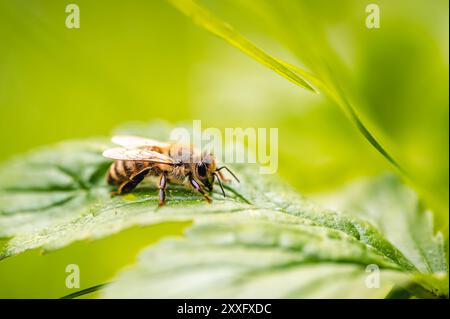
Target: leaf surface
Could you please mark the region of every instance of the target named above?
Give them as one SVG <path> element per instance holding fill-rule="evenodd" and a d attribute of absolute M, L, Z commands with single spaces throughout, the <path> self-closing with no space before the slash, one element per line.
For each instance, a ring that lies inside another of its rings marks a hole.
<path fill-rule="evenodd" d="M 185 240 L 169 240 L 149 249 L 126 278 L 149 267 L 150 275 L 142 280 L 143 288 L 152 286 L 153 277 L 164 271 L 172 278 L 176 272 L 181 275 L 190 269 L 200 276 L 203 271 L 215 278 L 215 271 L 223 270 L 227 279 L 223 294 L 242 290 L 242 297 L 255 292 L 253 286 L 234 285 L 234 281 L 255 274 L 255 287 L 268 278 L 275 278 L 274 284 L 297 274 L 301 278 L 288 289 L 277 292 L 276 296 L 315 296 L 325 291 L 321 289 L 306 293 L 304 279 L 320 280 L 321 269 L 338 278 L 340 283 L 328 293 L 330 297 L 336 296 L 342 285 L 359 285 L 353 290 L 369 297 L 384 295 L 396 284 L 401 284 L 420 274 L 422 286 L 436 294 L 443 295 L 442 280 L 434 276 L 436 272 L 447 272 L 446 261 L 442 254 L 442 240 L 432 235 L 429 224 L 421 223 L 427 221 L 411 210 L 417 202 L 411 194 L 402 196 L 398 189 L 385 185 L 378 186 L 389 194 L 377 195 L 368 190 L 365 201 L 370 208 L 354 205 L 349 215 L 315 205 L 292 190 L 274 176 L 260 175 L 255 165 L 234 165 L 233 169 L 241 180 L 241 184 L 226 184 L 227 198 L 223 198 L 218 190 L 213 191 L 213 204 L 208 204 L 196 193 L 181 186 L 169 185 L 166 206 L 157 210 L 157 189 L 154 180 L 150 178 L 129 195 L 111 197 L 104 177 L 111 162 L 100 155 L 102 151 L 111 146 L 106 140 L 71 141 L 40 149 L 10 160 L 1 166 L 0 175 L 2 182 L 0 190 L 0 236 L 10 238 L 1 248 L 1 259 L 32 249 L 41 248 L 45 251 L 61 248 L 75 241 L 101 238 L 132 227 L 172 221 L 194 221 Z M 395 229 L 389 229 L 376 218 L 386 218 L 386 207 L 376 201 L 379 196 L 398 200 L 392 204 L 396 211 L 397 221 L 408 233 L 400 240 L 395 237 Z M 378 293 L 369 290 L 361 280 L 367 277 L 366 266 L 376 264 L 389 279 Z M 161 125 L 156 125 L 137 135 L 162 138 Z M 203 290 L 193 285 L 190 296 L 203 296 L 210 288 Z M 116 285 L 127 285 L 128 280 L 120 276 Z M 115 283 L 105 296 L 115 296 Z M 139 133 L 132 129 L 126 128 L 119 133 Z M 190 281 L 195 275 L 186 273 L 186 277 L 179 279 Z M 412 220 L 407 216 L 403 218 L 402 212 L 416 216 Z M 159 258 L 160 268 L 154 268 L 156 264 L 155 255 Z M 159 135 L 151 132 L 153 127 Z M 173 296 L 184 296 L 184 292 Z M 149 290 L 147 296 L 153 296 Z"/>

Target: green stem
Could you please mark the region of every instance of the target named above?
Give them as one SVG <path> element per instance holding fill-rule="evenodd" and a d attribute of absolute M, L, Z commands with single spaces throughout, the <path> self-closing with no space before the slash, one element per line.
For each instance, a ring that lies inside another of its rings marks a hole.
<path fill-rule="evenodd" d="M 103 283 L 105 284 L 101 284 L 87 288 L 65 296 L 64 296 L 59 299 L 72 299 L 88 294 L 102 289 L 112 283 Z"/>

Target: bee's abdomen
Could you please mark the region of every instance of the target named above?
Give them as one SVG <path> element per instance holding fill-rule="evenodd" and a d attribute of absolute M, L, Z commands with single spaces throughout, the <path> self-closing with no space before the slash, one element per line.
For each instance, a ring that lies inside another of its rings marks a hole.
<path fill-rule="evenodd" d="M 114 162 L 109 168 L 107 180 L 108 184 L 113 185 L 119 185 L 126 181 L 130 180 L 130 177 L 148 166 L 149 164 L 145 162 L 135 161 L 119 161 Z"/>

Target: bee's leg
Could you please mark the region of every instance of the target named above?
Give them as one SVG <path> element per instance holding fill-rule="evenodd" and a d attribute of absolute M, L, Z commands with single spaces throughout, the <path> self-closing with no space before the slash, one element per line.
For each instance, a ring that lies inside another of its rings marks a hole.
<path fill-rule="evenodd" d="M 161 174 L 158 182 L 159 194 L 159 202 L 158 206 L 160 207 L 164 205 L 166 196 L 165 191 L 167 179 L 165 175 L 163 174 Z"/>
<path fill-rule="evenodd" d="M 119 187 L 115 195 L 120 195 L 128 193 L 135 189 L 138 184 L 141 183 L 145 176 L 147 175 L 148 171 L 143 171 L 133 176 L 132 175 L 130 179 L 122 183 Z"/>
<path fill-rule="evenodd" d="M 212 200 L 208 195 L 200 186 L 194 179 L 190 179 L 190 182 L 193 187 L 201 194 L 202 194 L 207 202 L 210 203 L 212 202 Z"/>
<path fill-rule="evenodd" d="M 110 196 L 113 197 L 121 195 L 127 192 L 128 189 L 133 189 L 134 187 L 131 188 L 130 185 L 126 185 L 130 183 L 129 181 L 125 181 L 118 185 L 118 186 L 117 190 L 113 191 L 110 192 Z"/>
<path fill-rule="evenodd" d="M 139 183 L 129 180 L 130 181 L 126 181 L 121 184 L 118 189 L 117 192 L 114 192 L 115 195 L 120 195 L 128 193 L 132 191 Z"/>

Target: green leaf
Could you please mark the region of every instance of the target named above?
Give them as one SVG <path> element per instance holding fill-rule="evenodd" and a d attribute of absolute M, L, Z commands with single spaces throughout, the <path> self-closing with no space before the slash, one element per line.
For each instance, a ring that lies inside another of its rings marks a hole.
<path fill-rule="evenodd" d="M 224 271 L 230 280 L 224 293 L 240 289 L 232 280 L 258 272 L 258 280 L 266 280 L 264 274 L 279 281 L 298 274 L 300 278 L 293 290 L 280 290 L 278 296 L 301 296 L 309 279 L 319 276 L 322 270 L 339 279 L 328 293 L 332 297 L 346 285 L 356 293 L 369 297 L 386 295 L 394 283 L 401 286 L 422 270 L 421 264 L 409 254 L 403 253 L 386 239 L 380 231 L 359 216 L 348 215 L 317 206 L 300 196 L 275 177 L 258 174 L 258 167 L 247 164 L 232 166 L 242 183 L 226 185 L 228 197 L 224 198 L 216 189 L 213 195 L 214 202 L 210 205 L 195 193 L 181 186 L 168 186 L 168 205 L 157 210 L 157 190 L 154 180 L 150 179 L 143 183 L 131 194 L 113 197 L 109 195 L 110 187 L 106 185 L 105 177 L 110 161 L 102 157 L 101 152 L 111 146 L 106 140 L 70 141 L 36 150 L 6 162 L 0 167 L 0 236 L 11 238 L 1 247 L 0 258 L 5 258 L 30 249 L 41 248 L 45 251 L 61 248 L 75 241 L 101 238 L 135 226 L 144 226 L 167 221 L 194 221 L 194 226 L 188 230 L 187 240 L 167 242 L 150 249 L 150 256 L 160 256 L 162 268 L 169 272 L 168 264 L 172 264 L 175 273 L 190 269 L 187 262 L 198 263 L 199 269 L 191 269 L 197 274 L 221 269 L 222 261 L 228 260 L 232 269 L 225 267 Z M 164 139 L 168 135 L 170 126 L 158 124 L 151 126 L 127 125 L 117 131 Z M 376 263 L 388 280 L 383 283 L 383 290 L 367 290 L 360 282 L 366 277 L 365 266 Z M 443 291 L 439 287 L 443 280 L 424 279 L 418 283 L 424 289 L 433 293 Z M 134 271 L 154 265 L 152 260 L 144 258 Z M 192 296 L 203 295 L 203 291 L 193 287 Z M 150 276 L 141 284 L 150 287 Z M 327 290 L 313 292 L 304 296 L 314 296 Z M 117 285 L 125 284 L 120 276 Z M 416 229 L 417 234 L 425 231 Z M 190 274 L 184 280 L 191 280 Z M 286 269 L 287 273 L 277 272 Z M 242 295 L 247 296 L 243 289 Z"/>
<path fill-rule="evenodd" d="M 0 178 L 2 182 L 0 186 L 0 237 L 12 237 L 20 234 L 24 234 L 56 225 L 63 222 L 67 222 L 83 214 L 88 206 L 110 198 L 104 184 L 104 174 L 110 162 L 98 155 L 109 144 L 94 140 L 89 141 L 78 141 L 61 143 L 50 147 L 45 147 L 27 154 L 13 158 L 0 167 Z"/>
<path fill-rule="evenodd" d="M 315 90 L 307 81 L 302 72 L 298 72 L 287 65 L 282 63 L 277 59 L 271 56 L 256 46 L 236 31 L 228 24 L 219 19 L 210 12 L 199 5 L 195 1 L 189 0 L 168 0 L 173 6 L 190 18 L 197 24 L 210 32 L 226 41 L 260 63 L 271 69 L 285 78 L 297 85 L 308 90 L 315 92 Z"/>
<path fill-rule="evenodd" d="M 257 191 L 245 194 L 254 201 L 264 203 L 265 208 L 288 214 L 250 214 L 246 216 L 225 216 L 220 219 L 199 222 L 187 230 L 186 240 L 168 240 L 149 248 L 140 255 L 137 266 L 120 274 L 116 281 L 103 292 L 105 298 L 155 298 L 159 297 L 178 298 L 375 298 L 388 296 L 398 297 L 397 291 L 409 291 L 404 297 L 444 297 L 448 295 L 447 265 L 441 236 L 432 236 L 431 225 L 418 223 L 421 219 L 416 210 L 409 211 L 417 206 L 417 199 L 414 192 L 402 185 L 396 176 L 386 175 L 369 184 L 367 188 L 358 188 L 361 198 L 352 193 L 350 197 L 356 203 L 367 203 L 372 215 L 385 220 L 386 226 L 380 228 L 385 235 L 399 244 L 402 252 L 392 247 L 376 229 L 359 219 L 364 216 L 375 223 L 376 221 L 367 214 L 366 206 L 352 206 L 352 211 L 358 218 L 326 211 L 314 208 L 302 199 L 294 196 L 280 184 L 273 183 L 270 192 L 264 192 L 259 180 L 249 188 Z M 365 286 L 368 275 L 366 266 L 374 264 L 381 268 L 379 288 L 375 289 Z M 427 250 L 426 255 L 419 258 L 413 253 L 415 244 Z M 431 269 L 423 269 L 423 258 L 435 266 Z M 402 253 L 414 260 L 414 266 Z M 412 218 L 417 223 L 410 224 Z M 286 205 L 288 197 L 291 201 Z"/>
<path fill-rule="evenodd" d="M 398 177 L 391 174 L 385 174 L 373 180 L 360 182 L 350 186 L 343 194 L 338 194 L 342 203 L 339 208 L 344 211 L 355 214 L 369 221 L 379 229 L 387 239 L 397 247 L 407 259 L 411 260 L 420 272 L 425 275 L 424 280 L 435 281 L 433 275 L 445 280 L 448 270 L 448 257 L 443 234 L 439 231 L 435 233 L 433 227 L 433 217 L 431 212 L 425 209 L 413 190 L 405 186 Z M 448 294 L 448 285 L 444 284 L 441 288 L 444 294 Z"/>
<path fill-rule="evenodd" d="M 443 236 L 441 232 L 434 233 L 431 212 L 425 210 L 413 190 L 401 183 L 400 179 L 391 174 L 385 174 L 373 180 L 357 183 L 347 190 L 347 194 L 341 196 L 348 199 L 341 206 L 342 210 L 355 213 L 359 216 L 369 221 L 374 225 L 410 260 L 414 263 L 421 272 L 426 273 L 448 272 Z"/>
<path fill-rule="evenodd" d="M 143 252 L 139 257 L 137 266 L 121 274 L 116 281 L 105 289 L 103 297 L 108 298 L 344 298 L 383 298 L 395 285 L 408 280 L 408 275 L 397 270 L 397 266 L 380 255 L 370 247 L 341 232 L 318 226 L 307 225 L 300 221 L 295 223 L 278 220 L 243 220 L 239 218 L 231 217 L 225 222 L 218 221 L 199 223 L 188 230 L 186 240 L 167 240 Z M 365 283 L 368 274 L 365 267 L 370 264 L 376 264 L 383 268 L 381 272 L 381 286 L 376 289 L 368 288 Z"/>
<path fill-rule="evenodd" d="M 289 219 L 296 215 L 301 220 L 341 231 L 381 251 L 396 263 L 406 268 L 413 267 L 399 252 L 379 235 L 376 230 L 368 224 L 353 217 L 341 216 L 334 212 L 322 210 L 312 205 L 281 184 L 277 179 L 258 175 L 256 167 L 243 166 L 234 167 L 242 181 L 241 185 L 227 186 L 229 196 L 226 200 L 216 191 L 213 205 L 207 205 L 200 196 L 180 186 L 170 186 L 168 190 L 168 206 L 157 210 L 157 189 L 152 180 L 142 184 L 131 194 L 111 198 L 105 180 L 106 171 L 110 161 L 103 158 L 100 152 L 111 145 L 104 142 L 92 141 L 80 142 L 67 142 L 32 152 L 22 157 L 14 159 L 4 165 L 0 172 L 3 183 L 0 193 L 0 234 L 4 237 L 14 237 L 3 247 L 2 258 L 27 250 L 40 247 L 49 250 L 62 247 L 76 240 L 102 237 L 135 225 L 145 225 L 165 221 L 199 220 L 216 216 L 233 214 L 246 215 L 282 216 Z"/>
<path fill-rule="evenodd" d="M 0 190 L 0 237 L 13 237 L 3 248 L 0 256 L 3 258 L 30 249 L 42 247 L 46 250 L 60 248 L 76 240 L 102 237 L 135 225 L 146 225 L 164 221 L 201 219 L 217 215 L 235 213 L 246 214 L 250 212 L 261 214 L 274 213 L 296 215 L 315 224 L 342 231 L 382 251 L 395 262 L 406 268 L 413 268 L 396 249 L 380 237 L 376 230 L 368 224 L 352 217 L 340 216 L 336 213 L 325 211 L 313 206 L 282 184 L 277 179 L 258 175 L 257 168 L 246 165 L 234 167 L 243 182 L 239 185 L 227 186 L 229 197 L 225 200 L 216 189 L 213 205 L 206 205 L 200 196 L 180 186 L 170 186 L 168 190 L 168 206 L 157 210 L 157 189 L 153 180 L 143 183 L 131 194 L 111 198 L 109 194 L 110 190 L 105 181 L 106 170 L 111 162 L 100 155 L 103 150 L 111 146 L 106 140 L 69 141 L 34 151 L 5 163 L 0 169 L 2 184 Z M 169 126 L 158 124 L 147 126 L 144 135 L 161 138 L 169 133 Z M 136 124 L 118 129 L 119 132 L 136 134 L 144 129 Z"/>
<path fill-rule="evenodd" d="M 17 254 L 29 249 L 42 247 L 46 250 L 61 248 L 77 240 L 100 238 L 136 225 L 148 225 L 164 221 L 179 221 L 190 220 L 197 216 L 205 217 L 212 214 L 237 212 L 249 207 L 240 197 L 232 194 L 226 201 L 214 193 L 215 205 L 206 205 L 202 198 L 193 192 L 180 186 L 169 186 L 167 207 L 157 210 L 157 190 L 154 181 L 143 182 L 131 195 L 110 197 L 111 188 L 106 185 L 105 176 L 111 161 L 102 157 L 101 152 L 111 145 L 107 143 L 95 141 L 66 142 L 31 152 L 24 156 L 15 158 L 3 164 L 0 170 L 0 178 L 2 182 L 0 189 L 0 236 L 12 238 L 0 250 L 0 259 Z"/>

